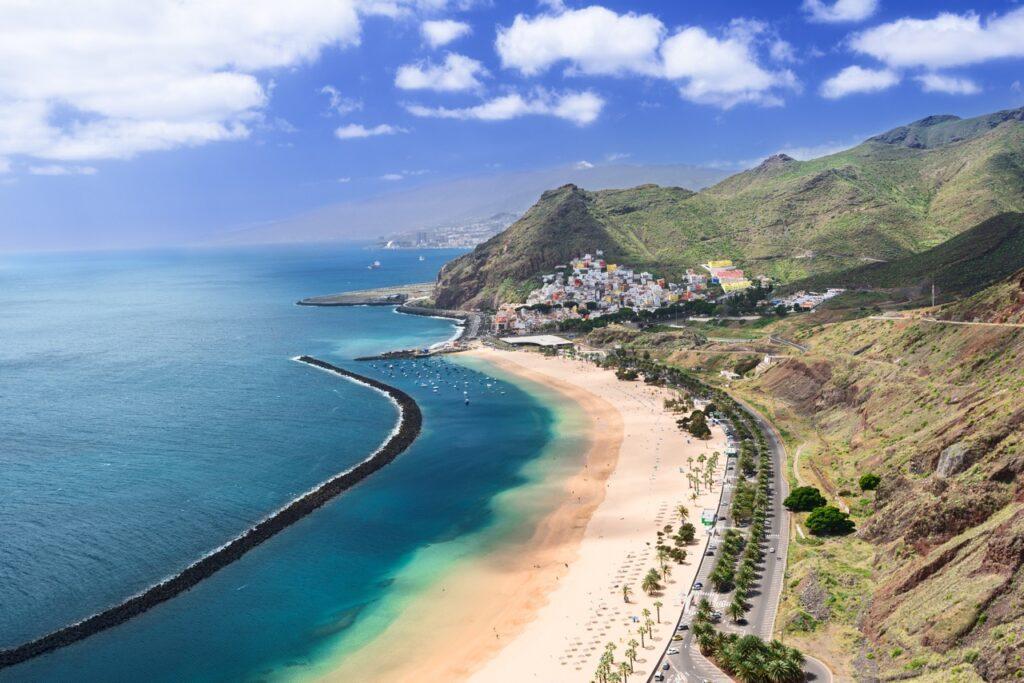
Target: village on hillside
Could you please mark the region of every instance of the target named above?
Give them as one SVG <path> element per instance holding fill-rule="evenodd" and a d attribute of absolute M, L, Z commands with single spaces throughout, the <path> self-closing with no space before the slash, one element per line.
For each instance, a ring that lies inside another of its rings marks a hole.
<path fill-rule="evenodd" d="M 605 261 L 602 250 L 595 250 L 556 267 L 553 273 L 542 275 L 542 286 L 532 291 L 523 303 L 508 303 L 500 306 L 493 319 L 493 333 L 525 334 L 570 321 L 587 321 L 624 312 L 686 311 L 688 302 L 720 303 L 747 293 L 754 287 L 757 306 L 769 309 L 780 306 L 792 310 L 810 310 L 844 290 L 830 289 L 823 293 L 798 292 L 785 298 L 769 298 L 773 283 L 767 276 L 749 277 L 729 259 L 712 260 L 702 265 L 703 273 L 689 268 L 679 283 L 671 282 L 645 271 L 638 271 L 628 266 Z"/>

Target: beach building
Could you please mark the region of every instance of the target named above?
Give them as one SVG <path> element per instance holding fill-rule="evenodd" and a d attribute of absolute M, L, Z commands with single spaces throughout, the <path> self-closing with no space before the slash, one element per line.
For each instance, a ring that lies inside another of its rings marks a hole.
<path fill-rule="evenodd" d="M 573 341 L 554 335 L 535 335 L 533 336 L 507 337 L 500 338 L 502 342 L 517 346 L 533 346 L 545 348 L 561 348 L 573 346 Z"/>
<path fill-rule="evenodd" d="M 717 511 L 714 509 L 704 509 L 701 513 L 701 522 L 706 527 L 712 527 L 716 524 L 717 518 Z"/>

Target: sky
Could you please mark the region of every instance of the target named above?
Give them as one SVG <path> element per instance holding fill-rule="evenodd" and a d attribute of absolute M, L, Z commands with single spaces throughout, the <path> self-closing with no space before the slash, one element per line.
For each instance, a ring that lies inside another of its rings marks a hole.
<path fill-rule="evenodd" d="M 697 164 L 740 170 L 779 150 L 806 159 L 851 146 L 871 135 L 934 113 L 970 116 L 1024 105 L 1024 5 L 1017 2 L 838 0 L 575 2 L 571 0 L 95 0 L 0 0 L 0 250 L 127 247 L 201 242 L 215 235 L 286 218 L 323 206 L 476 174 L 580 164 Z"/>

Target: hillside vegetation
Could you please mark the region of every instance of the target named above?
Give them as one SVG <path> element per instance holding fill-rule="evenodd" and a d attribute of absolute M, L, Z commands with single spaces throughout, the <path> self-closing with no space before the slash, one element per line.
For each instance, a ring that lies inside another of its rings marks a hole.
<path fill-rule="evenodd" d="M 444 306 L 488 307 L 517 298 L 537 283 L 536 277 L 584 251 L 602 248 L 608 258 L 672 277 L 711 258 L 731 258 L 755 274 L 766 273 L 785 281 L 850 268 L 869 262 L 895 260 L 926 250 L 997 215 L 1024 211 L 1024 108 L 965 120 L 949 117 L 931 117 L 877 136 L 847 151 L 809 161 L 797 161 L 781 154 L 698 193 L 646 184 L 632 189 L 588 192 L 571 185 L 547 192 L 515 225 L 446 266 L 438 276 L 438 304 Z"/>
<path fill-rule="evenodd" d="M 971 294 L 1019 269 L 1024 263 L 1024 213 L 1004 213 L 989 219 L 930 249 L 890 262 L 871 263 L 835 273 L 822 274 L 794 282 L 784 289 L 815 289 L 831 286 L 854 288 L 862 287 L 873 288 L 925 287 L 935 283 L 938 294 L 944 299 Z"/>
<path fill-rule="evenodd" d="M 800 452 L 797 479 L 820 487 L 830 498 L 848 506 L 859 530 L 854 536 L 818 542 L 798 541 L 791 547 L 786 596 L 778 621 L 789 643 L 821 652 L 838 670 L 851 672 L 856 680 L 1016 680 L 1024 675 L 1024 403 L 1024 328 L 943 324 L 920 319 L 884 320 L 869 318 L 817 324 L 809 318 L 777 324 L 775 332 L 795 339 L 810 348 L 734 388 L 765 409 L 786 435 L 791 455 Z M 966 300 L 940 309 L 941 317 L 961 315 L 998 320 L 1020 319 L 1024 297 L 1023 271 Z M 861 491 L 858 481 L 867 472 L 881 477 L 877 491 Z"/>

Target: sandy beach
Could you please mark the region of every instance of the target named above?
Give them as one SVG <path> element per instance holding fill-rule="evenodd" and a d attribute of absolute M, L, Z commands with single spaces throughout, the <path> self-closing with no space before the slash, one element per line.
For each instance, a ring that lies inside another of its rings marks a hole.
<path fill-rule="evenodd" d="M 663 401 L 675 392 L 616 379 L 613 373 L 584 362 L 527 352 L 507 352 L 481 347 L 467 353 L 514 375 L 548 387 L 580 406 L 587 416 L 587 452 L 583 467 L 565 481 L 562 500 L 529 538 L 474 563 L 413 604 L 378 640 L 349 657 L 326 680 L 475 681 L 590 681 L 606 642 L 615 642 L 617 660 L 635 637 L 643 608 L 656 615 L 655 601 L 662 601 L 661 620 L 639 655 L 635 673 L 644 675 L 651 670 L 664 647 L 707 541 L 699 520 L 701 509 L 717 505 L 718 489 L 703 492 L 694 502 L 685 474 L 688 459 L 724 450 L 724 434 L 715 426 L 711 441 L 690 440 L 675 426 L 676 417 L 663 408 Z M 647 570 L 658 567 L 654 549 L 657 531 L 668 524 L 678 527 L 677 505 L 686 504 L 699 533 L 684 564 L 676 565 L 661 595 L 647 596 L 640 587 Z M 396 644 L 419 643 L 418 656 L 410 659 L 408 650 L 396 651 Z M 633 590 L 628 604 L 621 595 L 624 582 Z"/>

